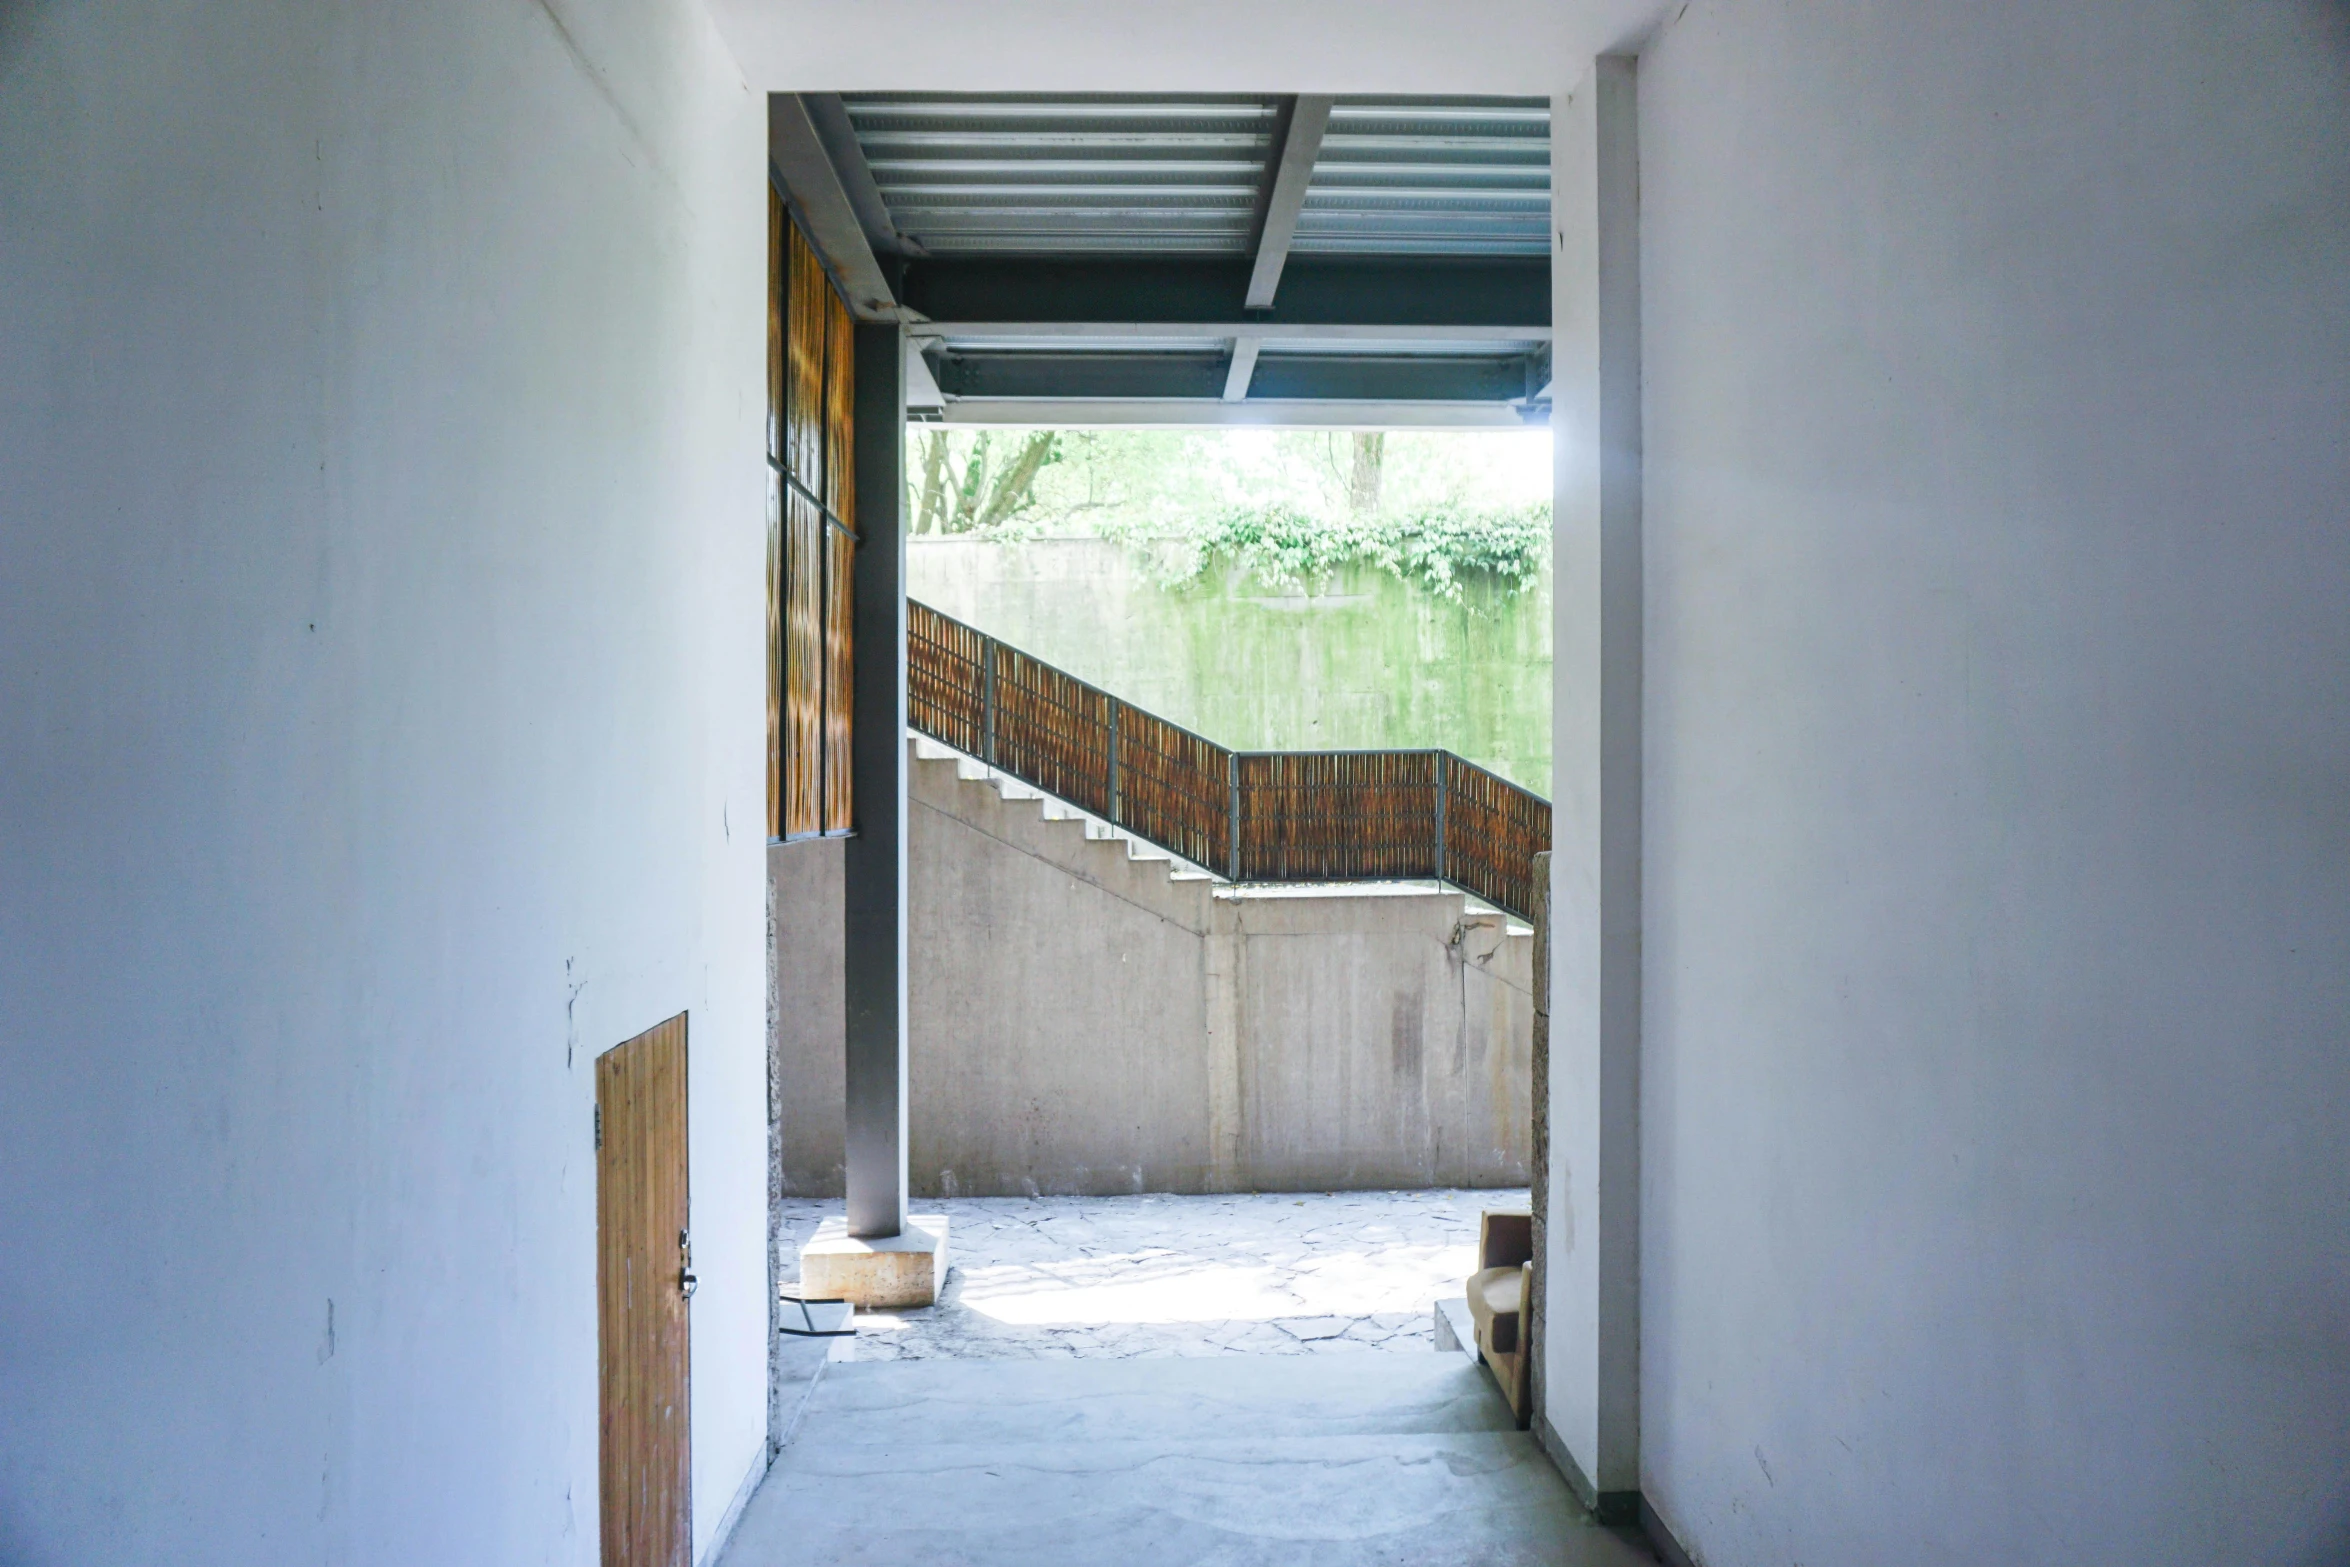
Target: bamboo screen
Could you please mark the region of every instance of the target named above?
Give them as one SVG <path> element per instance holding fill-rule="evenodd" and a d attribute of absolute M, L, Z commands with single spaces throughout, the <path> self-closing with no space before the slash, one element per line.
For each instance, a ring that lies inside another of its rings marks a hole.
<path fill-rule="evenodd" d="M 1552 810 L 1550 803 L 1478 766 L 1446 752 L 1445 827 L 1445 878 L 1501 908 L 1532 918 L 1538 910 L 1535 855 L 1551 848 Z"/>
<path fill-rule="evenodd" d="M 1329 881 L 1432 878 L 1441 875 L 1440 814 L 1441 751 L 1243 753 L 1237 767 L 1241 837 L 1239 880 Z"/>
<path fill-rule="evenodd" d="M 768 460 L 766 581 L 767 585 L 767 833 L 771 839 L 783 836 L 783 694 L 782 577 L 783 484 L 782 411 L 784 377 L 783 316 L 784 236 L 788 223 L 780 197 L 770 188 L 769 263 L 766 452 Z"/>
<path fill-rule="evenodd" d="M 1530 917 L 1536 906 L 1534 855 L 1550 846 L 1551 806 L 1529 792 L 1444 750 L 1234 753 L 918 603 L 908 603 L 908 719 L 917 729 L 1208 869 L 1241 881 L 1290 882 L 1441 879 L 1514 914 Z"/>
<path fill-rule="evenodd" d="M 1110 697 L 1042 661 L 999 643 L 994 643 L 994 764 L 1083 809 L 1108 818 L 1109 812 Z"/>
<path fill-rule="evenodd" d="M 1118 824 L 1200 865 L 1222 871 L 1231 864 L 1231 788 L 1232 752 L 1157 716 L 1120 703 L 1119 713 Z"/>
<path fill-rule="evenodd" d="M 771 192 L 770 420 L 770 836 L 789 840 L 846 832 L 852 824 L 850 722 L 853 687 L 854 492 L 853 487 L 853 330 L 846 307 L 777 197 Z"/>
<path fill-rule="evenodd" d="M 910 724 L 971 756 L 984 758 L 988 750 L 986 686 L 990 640 L 979 632 L 924 605 L 908 601 L 908 703 Z"/>

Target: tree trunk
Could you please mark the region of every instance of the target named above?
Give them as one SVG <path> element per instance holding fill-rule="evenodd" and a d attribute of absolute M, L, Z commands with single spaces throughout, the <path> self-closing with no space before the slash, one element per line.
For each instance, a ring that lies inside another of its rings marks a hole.
<path fill-rule="evenodd" d="M 1352 461 L 1348 490 L 1349 511 L 1358 518 L 1366 517 L 1376 512 L 1380 503 L 1383 473 L 1385 432 L 1359 433 L 1353 435 Z"/>
<path fill-rule="evenodd" d="M 988 461 L 992 432 L 980 431 L 956 484 L 955 506 L 951 524 L 945 531 L 966 532 L 975 525 L 987 488 Z"/>
<path fill-rule="evenodd" d="M 1055 453 L 1057 432 L 1043 431 L 1031 434 L 1016 457 L 996 481 L 974 526 L 981 528 L 991 527 L 1018 514 L 1032 501 L 1035 483 L 1042 469 Z"/>
<path fill-rule="evenodd" d="M 942 429 L 925 433 L 922 484 L 917 510 L 915 533 L 943 532 L 945 504 L 943 485 L 947 457 L 948 431 Z"/>

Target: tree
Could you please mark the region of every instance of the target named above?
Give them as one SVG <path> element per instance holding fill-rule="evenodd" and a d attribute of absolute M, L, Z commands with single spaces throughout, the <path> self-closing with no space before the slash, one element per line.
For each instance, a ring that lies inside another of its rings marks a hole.
<path fill-rule="evenodd" d="M 1355 432 L 1352 439 L 1352 462 L 1348 477 L 1347 494 L 1349 511 L 1355 518 L 1364 518 L 1376 513 L 1380 505 L 1385 456 L 1386 432 Z"/>
<path fill-rule="evenodd" d="M 981 430 L 965 447 L 951 430 L 935 429 L 923 433 L 920 490 L 914 501 L 915 533 L 987 532 L 1017 518 L 1036 505 L 1036 484 L 1045 467 L 1058 460 L 1060 431 L 1037 431 L 1025 433 L 1007 457 L 995 444 L 996 432 Z"/>

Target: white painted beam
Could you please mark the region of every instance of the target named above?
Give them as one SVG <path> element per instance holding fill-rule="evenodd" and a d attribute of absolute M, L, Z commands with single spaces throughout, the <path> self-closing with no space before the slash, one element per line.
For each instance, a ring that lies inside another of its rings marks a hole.
<path fill-rule="evenodd" d="M 945 400 L 928 362 L 921 354 L 919 345 L 909 336 L 905 348 L 905 402 L 909 409 L 937 410 L 943 408 Z"/>

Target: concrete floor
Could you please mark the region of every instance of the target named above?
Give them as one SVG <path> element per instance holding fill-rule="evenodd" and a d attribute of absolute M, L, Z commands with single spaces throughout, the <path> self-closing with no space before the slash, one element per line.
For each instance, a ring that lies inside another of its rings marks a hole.
<path fill-rule="evenodd" d="M 720 1567 L 835 1567 L 839 1564 L 929 1564 L 934 1567 L 1512 1567 L 1643 1567 L 1654 1560 L 1624 1536 L 1593 1524 L 1484 1378 L 1457 1354 L 1170 1357 L 1144 1360 L 928 1360 L 830 1365 L 797 1432 L 746 1509 Z"/>
<path fill-rule="evenodd" d="M 1070 1358 L 1432 1351 L 1431 1304 L 1458 1293 L 1471 1271 L 1479 1211 L 1527 1206 L 1521 1190 L 923 1200 L 915 1208 L 949 1215 L 951 1273 L 937 1308 L 859 1314 L 855 1360 L 936 1358 Z M 839 1205 L 837 1200 L 788 1200 L 784 1205 L 787 1256 Z"/>
<path fill-rule="evenodd" d="M 1434 1350 L 1429 1309 L 1470 1273 L 1478 1211 L 1524 1205 L 1524 1192 L 1435 1192 L 1213 1197 L 978 1199 L 918 1204 L 950 1215 L 955 1273 L 938 1308 L 861 1316 L 852 1359 L 824 1362 L 821 1340 L 804 1344 L 802 1373 L 822 1372 L 806 1395 L 792 1392 L 793 1432 L 720 1558 L 720 1567 L 832 1567 L 836 1564 L 1035 1567 L 1634 1567 L 1654 1560 L 1632 1535 L 1594 1525 L 1472 1361 Z M 787 1233 L 795 1238 L 837 1203 L 790 1204 Z"/>

